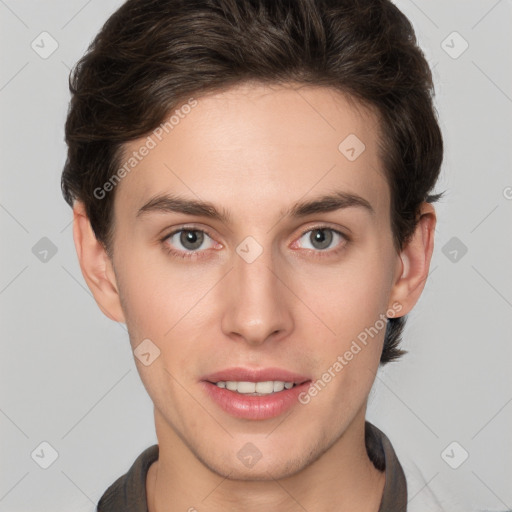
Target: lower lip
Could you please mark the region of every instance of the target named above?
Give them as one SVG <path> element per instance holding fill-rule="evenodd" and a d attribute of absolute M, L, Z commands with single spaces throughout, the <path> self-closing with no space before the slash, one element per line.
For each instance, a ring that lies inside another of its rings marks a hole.
<path fill-rule="evenodd" d="M 226 412 L 234 417 L 252 420 L 263 420 L 277 417 L 290 409 L 299 403 L 298 398 L 299 394 L 307 389 L 310 385 L 310 381 L 297 385 L 290 389 L 263 396 L 254 396 L 246 395 L 235 392 L 219 387 L 215 384 L 204 381 L 202 383 L 209 397 Z"/>

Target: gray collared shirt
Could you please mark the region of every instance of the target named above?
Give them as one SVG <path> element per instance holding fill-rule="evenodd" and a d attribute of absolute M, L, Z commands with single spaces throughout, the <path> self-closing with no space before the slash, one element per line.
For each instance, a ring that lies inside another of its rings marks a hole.
<path fill-rule="evenodd" d="M 387 436 L 370 422 L 366 421 L 365 437 L 367 450 L 371 460 L 378 469 L 385 471 L 385 484 L 382 498 L 378 512 L 407 512 L 407 491 L 406 480 L 403 469 Z M 144 450 L 137 458 L 127 473 L 117 479 L 105 492 L 98 503 L 97 512 L 147 512 L 146 478 L 148 470 L 151 464 L 158 459 L 159 451 L 158 443 Z"/>

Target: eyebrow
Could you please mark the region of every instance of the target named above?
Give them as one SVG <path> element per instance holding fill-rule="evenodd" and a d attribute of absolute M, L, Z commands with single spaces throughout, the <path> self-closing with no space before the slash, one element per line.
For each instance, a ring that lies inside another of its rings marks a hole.
<path fill-rule="evenodd" d="M 140 217 L 151 212 L 174 213 L 181 213 L 196 216 L 201 216 L 220 221 L 224 223 L 229 223 L 231 218 L 230 212 L 223 208 L 218 208 L 210 202 L 192 199 L 188 199 L 169 194 L 161 194 L 153 197 L 138 210 L 136 217 Z M 306 202 L 296 203 L 286 211 L 279 212 L 282 217 L 302 218 L 312 214 L 324 213 L 352 207 L 357 207 L 362 209 L 372 215 L 374 215 L 375 211 L 369 202 L 362 197 L 356 194 L 343 191 L 338 191 Z"/>

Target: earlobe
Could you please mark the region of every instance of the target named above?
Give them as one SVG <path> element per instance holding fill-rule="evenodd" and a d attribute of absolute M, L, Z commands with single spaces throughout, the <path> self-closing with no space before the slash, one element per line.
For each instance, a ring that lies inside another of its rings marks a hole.
<path fill-rule="evenodd" d="M 98 305 L 104 314 L 109 318 L 117 322 L 125 322 L 112 263 L 102 243 L 97 240 L 82 202 L 76 200 L 73 210 L 73 238 L 82 274 Z"/>
<path fill-rule="evenodd" d="M 390 298 L 390 303 L 398 302 L 402 305 L 401 316 L 405 315 L 410 312 L 419 299 L 424 288 L 428 275 L 434 244 L 434 236 L 436 221 L 436 216 L 434 208 L 430 203 L 423 202 L 421 206 L 419 214 L 419 219 L 413 235 L 408 243 L 403 249 L 399 256 L 401 269 L 398 273 L 398 277 L 393 286 Z"/>

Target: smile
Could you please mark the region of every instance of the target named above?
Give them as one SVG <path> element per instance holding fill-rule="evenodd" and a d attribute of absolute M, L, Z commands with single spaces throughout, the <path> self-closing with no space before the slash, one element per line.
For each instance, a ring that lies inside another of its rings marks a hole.
<path fill-rule="evenodd" d="M 232 417 L 250 420 L 263 420 L 277 417 L 299 404 L 298 395 L 309 387 L 311 379 L 307 376 L 279 368 L 263 368 L 255 369 L 236 367 L 238 368 L 229 368 L 204 376 L 200 382 L 207 397 L 213 404 Z"/>

